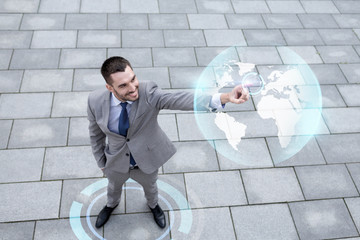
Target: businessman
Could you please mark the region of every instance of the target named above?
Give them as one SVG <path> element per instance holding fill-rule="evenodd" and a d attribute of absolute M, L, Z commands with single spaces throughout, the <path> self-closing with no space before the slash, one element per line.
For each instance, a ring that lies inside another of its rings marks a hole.
<path fill-rule="evenodd" d="M 164 92 L 153 82 L 138 81 L 129 61 L 121 57 L 111 57 L 104 62 L 101 68 L 101 73 L 106 82 L 106 89 L 92 92 L 89 96 L 87 109 L 89 124 L 89 133 L 93 153 L 98 165 L 108 178 L 107 195 L 107 203 L 98 215 L 95 226 L 99 228 L 107 222 L 112 212 L 119 204 L 122 191 L 122 186 L 130 177 L 141 184 L 144 190 L 148 206 L 153 214 L 155 221 L 160 228 L 164 228 L 166 225 L 164 213 L 158 203 L 158 191 L 157 187 L 158 169 L 175 154 L 176 150 L 173 144 L 159 126 L 157 120 L 160 109 L 189 110 L 194 110 L 194 94 L 180 91 L 173 93 Z M 219 94 L 212 96 L 200 96 L 196 101 L 197 109 L 204 110 L 216 109 L 229 102 L 240 104 L 248 100 L 249 96 L 248 91 L 237 85 L 231 92 Z"/>

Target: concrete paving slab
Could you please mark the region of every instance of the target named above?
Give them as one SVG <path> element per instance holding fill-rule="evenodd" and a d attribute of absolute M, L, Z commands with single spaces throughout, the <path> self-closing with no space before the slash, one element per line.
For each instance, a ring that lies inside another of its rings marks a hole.
<path fill-rule="evenodd" d="M 107 15 L 105 14 L 67 14 L 66 17 L 65 29 L 88 29 L 95 30 L 106 29 L 107 25 Z"/>
<path fill-rule="evenodd" d="M 0 182 L 3 183 L 14 182 L 33 181 L 37 181 L 41 180 L 43 161 L 45 149 L 41 148 L 36 148 L 32 149 L 25 149 L 3 150 L 0 151 L 0 165 L 3 172 L 0 177 Z"/>
<path fill-rule="evenodd" d="M 360 99 L 359 99 L 357 94 L 360 90 L 360 85 L 352 84 L 348 84 L 350 85 L 337 85 L 337 87 L 339 90 L 347 106 L 360 106 Z"/>
<path fill-rule="evenodd" d="M 134 72 L 135 72 L 139 80 L 146 80 L 146 81 L 150 80 L 156 82 L 157 85 L 161 88 L 170 88 L 169 73 L 169 71 L 167 67 L 152 67 L 150 68 L 134 68 Z"/>
<path fill-rule="evenodd" d="M 340 67 L 342 71 L 346 77 L 347 81 L 350 83 L 360 83 L 360 64 L 356 64 L 358 63 L 354 64 L 339 64 Z"/>
<path fill-rule="evenodd" d="M 328 165 L 312 166 L 294 167 L 299 180 L 306 199 L 324 199 L 328 198 L 349 197 L 357 196 L 359 195 L 353 182 L 344 164 L 339 165 Z"/>
<path fill-rule="evenodd" d="M 124 13 L 159 13 L 159 8 L 158 1 L 154 0 L 121 0 L 121 12 Z"/>
<path fill-rule="evenodd" d="M 280 31 L 278 30 L 244 30 L 244 35 L 246 39 L 248 46 L 269 46 L 284 45 L 286 44 L 284 39 Z"/>
<path fill-rule="evenodd" d="M 278 52 L 276 48 L 274 47 L 237 47 L 237 49 L 241 62 L 249 63 L 253 63 L 257 65 L 264 64 L 282 64 L 282 62 Z"/>
<path fill-rule="evenodd" d="M 355 45 L 360 43 L 359 39 L 357 37 L 351 29 L 319 29 L 318 31 L 320 34 L 326 45 Z"/>
<path fill-rule="evenodd" d="M 298 1 L 267 1 L 267 3 L 271 12 L 274 13 L 303 13 L 305 12 L 300 2 Z"/>
<path fill-rule="evenodd" d="M 200 30 L 165 30 L 164 32 L 165 46 L 168 47 L 197 47 L 206 46 L 206 44 L 203 32 Z"/>
<path fill-rule="evenodd" d="M 351 164 L 346 164 L 347 168 L 348 169 L 355 184 L 358 190 L 360 189 L 360 164 L 358 163 L 349 163 Z"/>
<path fill-rule="evenodd" d="M 90 92 L 63 92 L 59 93 L 55 93 L 53 107 L 51 116 L 53 117 L 78 116 L 87 116 L 86 110 L 87 106 L 87 100 L 89 93 Z"/>
<path fill-rule="evenodd" d="M 88 128 L 89 123 L 86 117 L 82 118 L 71 118 L 70 120 L 70 124 L 68 141 L 68 145 L 90 145 L 89 131 Z"/>
<path fill-rule="evenodd" d="M 68 119 L 64 118 L 56 118 L 52 119 L 48 118 L 46 119 L 31 119 L 15 120 L 13 126 L 9 142 L 9 148 L 41 147 L 54 146 L 65 146 L 66 144 L 68 125 Z"/>
<path fill-rule="evenodd" d="M 315 47 L 311 46 L 293 46 L 289 47 L 277 47 L 277 48 L 279 52 L 280 56 L 285 64 L 302 64 L 304 60 L 307 64 L 310 64 L 323 63 L 323 62 L 316 50 Z M 289 49 L 291 50 L 299 56 L 301 60 L 299 62 L 299 59 L 294 59 L 289 53 Z"/>
<path fill-rule="evenodd" d="M 333 199 L 331 200 L 307 201 L 303 202 L 289 203 L 291 212 L 298 232 L 301 239 L 323 239 L 330 238 L 353 237 L 358 236 L 358 232 L 342 199 Z"/>
<path fill-rule="evenodd" d="M 234 12 L 231 1 L 229 0 L 196 0 L 196 5 L 199 13 L 232 13 Z"/>
<path fill-rule="evenodd" d="M 173 0 L 159 0 L 159 5 L 160 13 L 197 13 L 197 7 L 194 0 L 185 0 L 181 1 Z"/>
<path fill-rule="evenodd" d="M 8 223 L 1 223 L 0 226 L 0 236 L 1 234 L 3 240 L 15 240 L 32 239 L 34 232 L 35 223 L 33 220 L 32 222 L 28 222 Z"/>
<path fill-rule="evenodd" d="M 0 50 L 0 69 L 8 69 L 12 55 L 13 51 L 11 50 Z M 1 75 L 1 71 L 0 73 Z"/>
<path fill-rule="evenodd" d="M 175 239 L 187 240 L 206 239 L 212 240 L 223 239 L 236 239 L 233 227 L 233 225 L 229 208 L 208 208 L 206 209 L 199 209 L 191 210 L 175 211 L 173 217 L 170 214 L 170 221 L 174 224 L 171 230 L 171 236 Z M 180 227 L 186 216 L 192 216 L 192 223 L 191 228 L 188 232 L 186 231 L 181 231 L 182 229 Z M 221 227 L 221 230 L 218 229 Z"/>
<path fill-rule="evenodd" d="M 65 20 L 65 14 L 24 14 L 22 19 L 21 26 L 21 30 L 59 30 L 64 28 Z"/>
<path fill-rule="evenodd" d="M 77 31 L 34 31 L 33 40 L 32 38 L 31 48 L 74 48 L 76 47 L 77 35 Z"/>
<path fill-rule="evenodd" d="M 120 1 L 118 0 L 83 0 L 81 1 L 81 5 L 80 12 L 83 13 L 119 13 L 120 11 Z"/>
<path fill-rule="evenodd" d="M 257 29 L 266 28 L 265 24 L 260 14 L 226 14 L 225 16 L 230 29 Z"/>
<path fill-rule="evenodd" d="M 323 59 L 324 63 L 356 63 L 360 61 L 359 57 L 351 46 L 318 46 L 316 47 L 322 59 Z"/>
<path fill-rule="evenodd" d="M 78 13 L 80 9 L 80 0 L 41 0 L 39 11 L 41 13 Z"/>
<path fill-rule="evenodd" d="M 323 109 L 323 110 L 322 114 L 327 125 L 328 126 L 331 133 L 345 133 L 358 132 L 360 131 L 360 127 L 357 123 L 357 119 L 359 119 L 360 113 L 360 108 L 355 107 L 353 108 L 339 108 Z"/>
<path fill-rule="evenodd" d="M 337 28 L 339 27 L 334 18 L 337 15 L 325 14 L 298 14 L 298 17 L 305 28 Z"/>
<path fill-rule="evenodd" d="M 241 30 L 234 30 L 230 29 L 232 30 L 204 30 L 205 38 L 206 38 L 207 46 L 213 47 L 228 46 L 226 47 L 237 46 L 246 46 L 247 44 L 245 40 L 244 36 Z"/>
<path fill-rule="evenodd" d="M 269 9 L 266 1 L 232 1 L 235 12 L 236 13 L 269 13 L 270 11 Z"/>
<path fill-rule="evenodd" d="M 337 23 L 341 28 L 358 28 L 360 23 L 360 14 L 332 14 L 333 17 Z"/>
<path fill-rule="evenodd" d="M 74 76 L 73 89 L 75 91 L 88 91 L 97 89 L 104 88 L 106 83 L 101 74 L 99 69 L 76 69 L 75 72 Z"/>
<path fill-rule="evenodd" d="M 223 14 L 187 14 L 191 30 L 192 29 L 228 29 L 227 24 L 225 18 Z"/>
<path fill-rule="evenodd" d="M 228 171 L 224 172 L 214 172 L 192 173 L 185 173 L 185 181 L 189 203 L 191 208 L 218 207 L 224 206 L 243 205 L 247 204 L 247 200 L 245 194 L 241 180 L 240 175 L 238 171 Z M 230 182 L 233 184 L 226 184 Z"/>
<path fill-rule="evenodd" d="M 340 94 L 337 87 L 334 85 L 320 85 L 322 97 L 322 105 L 324 108 L 333 107 L 346 107 L 346 105 L 344 101 L 342 96 Z"/>
<path fill-rule="evenodd" d="M 321 84 L 330 84 L 347 83 L 347 81 L 344 75 L 342 70 L 340 69 L 338 64 L 310 64 L 309 66 L 315 75 L 320 85 Z M 360 70 L 359 73 L 360 75 Z"/>
<path fill-rule="evenodd" d="M 152 67 L 152 57 L 151 48 L 109 48 L 108 51 L 108 57 L 115 56 L 121 56 L 127 59 L 131 64 L 133 68 L 136 67 Z"/>
<path fill-rule="evenodd" d="M 23 76 L 23 71 L 21 70 L 16 70 L 14 71 L 0 71 L 0 91 L 1 93 L 12 92 L 18 92 L 20 88 L 21 81 Z M 0 54 L 1 56 L 1 52 Z"/>
<path fill-rule="evenodd" d="M 1 194 L 0 197 L 2 204 L 0 207 L 2 213 L 0 217 L 0 222 L 23 221 L 29 220 L 46 219 L 57 218 L 59 213 L 60 201 L 60 196 L 62 181 L 53 181 L 49 182 L 34 182 L 10 184 L 0 184 L 0 192 L 5 192 L 8 194 Z"/>
<path fill-rule="evenodd" d="M 177 130 L 176 125 L 176 119 L 175 114 L 163 114 L 158 116 L 158 122 L 160 126 L 164 131 L 171 141 L 178 141 L 179 139 Z"/>
<path fill-rule="evenodd" d="M 185 66 L 197 66 L 194 49 L 192 48 L 154 48 L 152 49 L 153 53 L 153 62 L 155 67 L 160 67 Z"/>
<path fill-rule="evenodd" d="M 5 0 L 0 2 L 0 12 L 7 13 L 22 13 L 37 12 L 40 0 Z"/>
<path fill-rule="evenodd" d="M 169 67 L 170 75 L 170 80 L 172 88 L 191 88 L 195 89 L 197 86 L 200 77 L 203 72 L 205 73 L 204 78 L 208 79 L 209 85 L 209 86 L 213 86 L 215 85 L 211 84 L 215 82 L 215 77 L 213 71 L 208 71 L 203 67 L 171 67 L 170 69 Z"/>
<path fill-rule="evenodd" d="M 209 47 L 205 48 L 195 48 L 197 61 L 199 66 L 203 66 L 214 65 L 209 63 L 219 54 L 223 52 L 224 55 L 225 53 L 227 57 L 232 60 L 239 61 L 239 57 L 237 53 L 236 48 L 218 47 Z M 215 64 L 219 61 L 215 61 L 214 64 L 217 65 Z"/>
<path fill-rule="evenodd" d="M 164 40 L 163 36 L 162 31 L 158 30 L 123 30 L 122 33 L 122 47 L 164 47 Z"/>
<path fill-rule="evenodd" d="M 22 15 L 20 14 L 0 14 L 0 30 L 18 30 L 19 28 L 22 17 Z"/>
<path fill-rule="evenodd" d="M 28 48 L 30 45 L 31 40 L 32 36 L 32 32 L 30 31 L 1 31 L 0 34 L 0 43 L 1 49 L 10 49 Z"/>
<path fill-rule="evenodd" d="M 268 28 L 273 28 L 277 29 L 282 28 L 280 29 L 291 28 L 302 28 L 302 26 L 299 20 L 296 15 L 292 14 L 263 14 L 262 16 L 267 27 Z"/>
<path fill-rule="evenodd" d="M 331 1 L 302 1 L 301 3 L 306 13 L 339 13 L 339 11 L 336 7 L 334 3 Z"/>
<path fill-rule="evenodd" d="M 359 209 L 360 203 L 360 198 L 346 198 L 345 200 L 346 204 L 348 207 L 351 215 L 356 225 L 358 230 L 360 229 L 360 207 Z"/>
<path fill-rule="evenodd" d="M 185 14 L 149 14 L 149 25 L 150 29 L 189 29 L 189 25 L 187 15 Z"/>
<path fill-rule="evenodd" d="M 266 239 L 299 239 L 288 206 L 285 204 L 269 204 L 267 205 L 246 206 L 236 207 L 231 207 L 231 211 L 234 223 L 235 230 L 237 235 L 238 239 L 259 239 L 257 240 Z M 256 230 L 261 228 L 261 231 Z"/>
<path fill-rule="evenodd" d="M 78 38 L 77 45 L 78 48 L 89 48 L 116 47 L 120 47 L 121 45 L 121 34 L 119 30 L 95 30 L 97 31 L 91 30 L 80 30 L 78 34 Z"/>
<path fill-rule="evenodd" d="M 112 13 L 108 14 L 108 29 L 148 29 L 148 19 L 146 14 L 128 14 L 124 13 L 120 14 L 115 14 Z"/>
<path fill-rule="evenodd" d="M 7 147 L 10 134 L 11 129 L 12 127 L 13 121 L 11 120 L 0 120 L 0 149 L 5 149 Z"/>
<path fill-rule="evenodd" d="M 71 91 L 72 86 L 73 70 L 25 70 L 23 80 L 21 84 L 20 92 L 48 92 L 67 91 Z"/>
<path fill-rule="evenodd" d="M 338 9 L 339 9 L 340 13 L 360 13 L 360 3 L 354 0 L 352 1 L 343 1 L 335 0 L 334 3 Z"/>
<path fill-rule="evenodd" d="M 14 51 L 10 66 L 10 69 L 44 69 L 57 68 L 59 63 L 60 49 L 19 49 Z"/>
<path fill-rule="evenodd" d="M 316 29 L 285 29 L 281 31 L 288 45 L 295 45 L 299 46 L 303 45 L 307 46 L 312 45 L 324 45 L 324 43 Z"/>
<path fill-rule="evenodd" d="M 106 55 L 106 49 L 63 49 L 61 54 L 60 63 L 60 68 L 97 68 L 102 65 Z"/>

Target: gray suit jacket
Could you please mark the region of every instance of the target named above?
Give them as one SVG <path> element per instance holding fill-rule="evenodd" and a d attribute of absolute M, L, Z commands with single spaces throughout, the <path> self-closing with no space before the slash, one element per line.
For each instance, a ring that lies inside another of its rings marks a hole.
<path fill-rule="evenodd" d="M 130 158 L 129 153 L 131 152 L 140 169 L 144 172 L 149 174 L 155 171 L 174 155 L 176 151 L 175 147 L 163 131 L 159 126 L 157 120 L 157 115 L 161 109 L 186 110 L 194 110 L 194 94 L 187 92 L 166 93 L 159 89 L 155 83 L 151 82 L 139 82 L 139 98 L 132 104 L 129 118 L 130 126 L 126 137 L 112 132 L 108 128 L 108 124 L 110 108 L 110 93 L 107 89 L 94 91 L 88 96 L 88 106 L 87 110 L 89 123 L 89 130 L 90 138 L 93 154 L 100 168 L 110 168 L 115 171 L 125 173 L 129 171 Z M 201 96 L 197 101 L 197 110 L 210 110 L 209 105 L 211 100 L 211 96 Z M 105 140 L 107 136 L 107 145 Z"/>

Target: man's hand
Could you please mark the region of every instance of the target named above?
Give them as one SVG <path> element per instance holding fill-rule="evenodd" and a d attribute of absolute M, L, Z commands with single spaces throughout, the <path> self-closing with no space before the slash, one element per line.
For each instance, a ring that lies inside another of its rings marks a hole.
<path fill-rule="evenodd" d="M 247 89 L 242 87 L 243 86 L 239 85 L 235 87 L 234 87 L 231 92 L 221 94 L 220 98 L 221 102 L 221 104 L 225 104 L 229 102 L 237 104 L 240 104 L 246 102 L 249 98 L 249 93 Z"/>

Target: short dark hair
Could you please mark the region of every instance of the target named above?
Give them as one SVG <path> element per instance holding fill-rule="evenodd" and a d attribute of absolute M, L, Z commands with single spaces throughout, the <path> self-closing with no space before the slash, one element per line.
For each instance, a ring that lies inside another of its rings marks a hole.
<path fill-rule="evenodd" d="M 111 57 L 104 61 L 104 62 L 101 68 L 101 73 L 107 83 L 111 85 L 112 83 L 112 79 L 111 81 L 110 75 L 117 72 L 125 72 L 126 67 L 129 66 L 132 70 L 132 67 L 129 61 L 126 59 L 122 57 L 118 56 L 113 56 L 115 57 Z"/>

